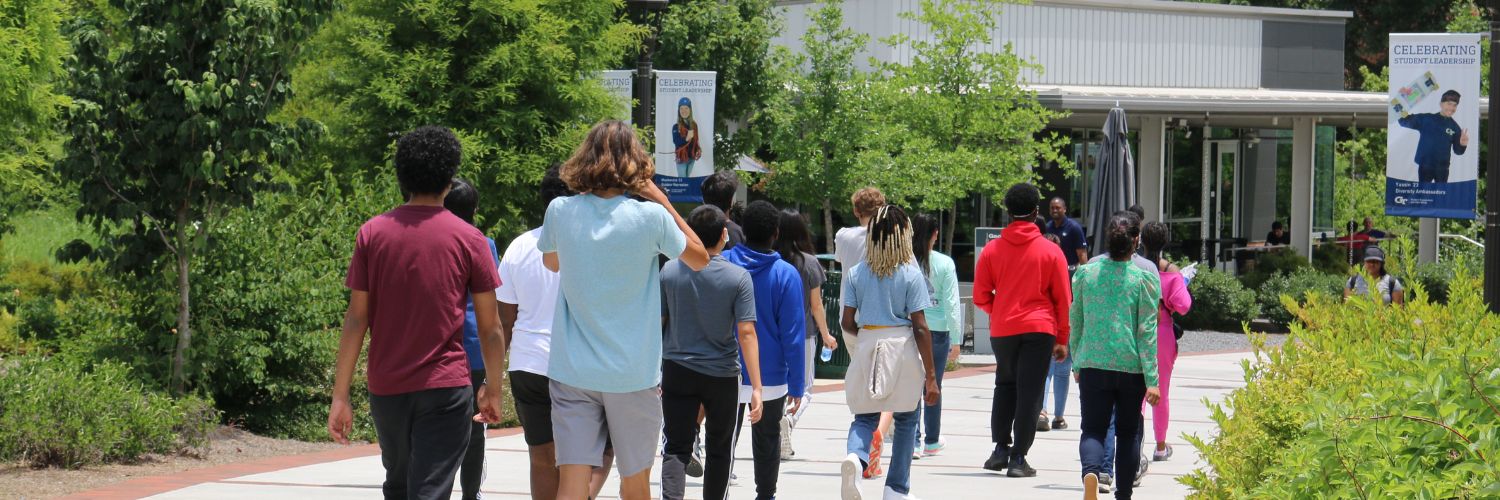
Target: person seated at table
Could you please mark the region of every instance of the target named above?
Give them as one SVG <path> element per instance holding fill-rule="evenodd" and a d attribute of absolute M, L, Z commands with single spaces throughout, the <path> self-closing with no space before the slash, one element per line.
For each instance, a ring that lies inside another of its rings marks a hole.
<path fill-rule="evenodd" d="M 1267 234 L 1265 244 L 1268 245 L 1291 245 L 1291 240 L 1290 235 L 1285 229 L 1281 221 L 1273 221 L 1271 227 L 1271 231 Z"/>
<path fill-rule="evenodd" d="M 1381 230 L 1374 228 L 1372 218 L 1367 216 L 1363 221 L 1363 231 L 1360 233 L 1367 236 L 1369 240 L 1378 242 L 1387 238 L 1388 234 Z"/>

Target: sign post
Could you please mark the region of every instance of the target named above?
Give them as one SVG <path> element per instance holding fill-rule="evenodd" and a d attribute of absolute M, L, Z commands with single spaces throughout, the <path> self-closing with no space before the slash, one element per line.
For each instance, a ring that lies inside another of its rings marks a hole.
<path fill-rule="evenodd" d="M 1484 288 L 1484 297 L 1492 314 L 1500 314 L 1500 186 L 1495 185 L 1500 181 L 1500 150 L 1495 149 L 1500 143 L 1500 128 L 1495 127 L 1495 121 L 1500 115 L 1500 100 L 1492 97 L 1489 103 L 1489 115 L 1491 122 L 1488 141 L 1490 146 L 1490 153 L 1487 160 L 1487 182 L 1485 217 Z M 1490 71 L 1489 76 L 1492 92 L 1500 82 L 1500 49 L 1500 0 L 1491 0 L 1489 4 L 1490 34 Z"/>

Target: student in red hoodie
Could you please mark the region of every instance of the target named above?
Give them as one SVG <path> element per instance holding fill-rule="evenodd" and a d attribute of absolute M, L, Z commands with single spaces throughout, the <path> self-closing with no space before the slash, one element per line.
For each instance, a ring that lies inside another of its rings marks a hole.
<path fill-rule="evenodd" d="M 986 470 L 1005 471 L 1008 477 L 1032 477 L 1037 473 L 1025 460 L 1035 436 L 1036 424 L 1033 418 L 1040 411 L 1041 393 L 1052 359 L 1066 359 L 1069 329 L 1068 318 L 1071 294 L 1066 258 L 1060 248 L 1046 240 L 1034 222 L 1041 200 L 1037 187 L 1022 182 L 1010 188 L 1003 199 L 1013 222 L 1002 231 L 1002 237 L 986 245 L 977 261 L 973 294 L 975 304 L 990 316 L 991 347 L 996 356 L 997 366 L 992 412 L 991 431 L 995 449 L 984 465 Z"/>

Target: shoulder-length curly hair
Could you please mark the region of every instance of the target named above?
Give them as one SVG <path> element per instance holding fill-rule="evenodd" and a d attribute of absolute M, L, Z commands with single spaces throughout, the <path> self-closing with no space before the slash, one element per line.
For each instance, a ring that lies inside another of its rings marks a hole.
<path fill-rule="evenodd" d="M 632 127 L 618 120 L 607 120 L 594 126 L 572 156 L 562 165 L 561 178 L 571 190 L 581 194 L 618 188 L 635 192 L 642 191 L 655 173 L 653 160 L 638 139 Z"/>

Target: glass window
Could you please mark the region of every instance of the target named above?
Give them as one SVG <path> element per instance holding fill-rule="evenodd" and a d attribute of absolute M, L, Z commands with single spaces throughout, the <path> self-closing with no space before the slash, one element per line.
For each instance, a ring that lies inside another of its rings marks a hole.
<path fill-rule="evenodd" d="M 1170 173 L 1166 179 L 1166 200 L 1168 219 L 1189 219 L 1202 217 L 1202 193 L 1203 145 L 1200 139 L 1187 137 L 1188 129 L 1172 129 L 1169 143 L 1170 153 Z"/>
<path fill-rule="evenodd" d="M 1335 146 L 1336 132 L 1333 126 L 1317 126 L 1315 131 L 1314 170 L 1313 216 L 1312 227 L 1314 232 L 1335 230 L 1334 216 Z"/>

